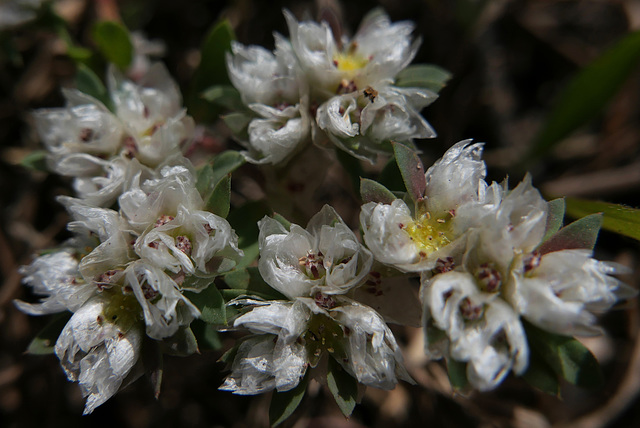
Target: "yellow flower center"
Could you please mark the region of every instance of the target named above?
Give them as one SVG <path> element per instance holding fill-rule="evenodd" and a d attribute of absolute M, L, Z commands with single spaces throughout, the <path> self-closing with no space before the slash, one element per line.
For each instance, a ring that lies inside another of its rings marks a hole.
<path fill-rule="evenodd" d="M 109 297 L 109 303 L 104 310 L 104 320 L 108 322 L 117 324 L 125 334 L 133 325 L 141 320 L 142 308 L 133 294 L 123 294 L 118 288 L 114 287 L 114 289 L 108 289 L 102 292 Z"/>
<path fill-rule="evenodd" d="M 402 227 L 409 235 L 419 250 L 421 257 L 425 257 L 445 246 L 451 242 L 450 235 L 450 221 L 446 218 L 434 218 L 428 211 L 419 215 L 418 218 Z"/>
<path fill-rule="evenodd" d="M 334 56 L 333 61 L 337 69 L 342 72 L 349 73 L 359 70 L 366 66 L 369 61 L 368 59 L 364 57 L 353 52 L 341 52 Z"/>

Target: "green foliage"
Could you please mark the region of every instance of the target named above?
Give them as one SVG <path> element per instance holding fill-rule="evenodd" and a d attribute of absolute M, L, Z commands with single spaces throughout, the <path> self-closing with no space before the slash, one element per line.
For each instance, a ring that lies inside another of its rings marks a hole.
<path fill-rule="evenodd" d="M 128 68 L 133 58 L 133 45 L 130 38 L 128 30 L 121 24 L 113 21 L 100 21 L 95 24 L 92 29 L 92 35 L 97 48 L 107 61 L 115 65 L 122 70 Z"/>
<path fill-rule="evenodd" d="M 59 314 L 54 317 L 52 321 L 39 332 L 37 333 L 35 337 L 30 343 L 26 351 L 26 353 L 37 355 L 54 354 L 54 347 L 59 335 L 70 318 L 72 314 L 66 311 L 65 313 Z"/>
<path fill-rule="evenodd" d="M 395 143 L 393 145 L 396 161 L 404 182 L 406 189 L 414 202 L 424 197 L 426 188 L 426 181 L 424 168 L 421 161 L 415 152 L 403 144 Z"/>
<path fill-rule="evenodd" d="M 385 165 L 381 171 L 377 181 L 388 189 L 393 192 L 404 192 L 406 191 L 403 179 L 397 164 L 395 157 L 391 157 Z"/>
<path fill-rule="evenodd" d="M 257 222 L 265 216 L 271 214 L 271 211 L 266 203 L 262 201 L 252 201 L 230 212 L 228 220 L 232 227 L 236 232 L 239 238 L 238 243 L 239 248 L 243 250 L 245 254 L 243 259 L 237 264 L 236 269 L 239 270 L 248 266 L 257 258 L 259 253 L 258 236 L 259 232 Z"/>
<path fill-rule="evenodd" d="M 222 119 L 227 126 L 236 136 L 241 137 L 245 136 L 246 132 L 246 129 L 253 118 L 253 117 L 247 114 L 243 113 L 236 112 L 221 116 Z"/>
<path fill-rule="evenodd" d="M 546 241 L 558 231 L 562 227 L 563 223 L 564 216 L 565 210 L 565 202 L 564 198 L 558 198 L 547 203 L 548 209 L 546 222 L 545 235 L 542 241 Z"/>
<path fill-rule="evenodd" d="M 212 121 L 219 113 L 219 109 L 212 108 L 211 104 L 200 96 L 207 89 L 217 85 L 229 85 L 230 81 L 227 75 L 225 53 L 230 51 L 231 41 L 236 39 L 233 29 L 228 20 L 224 20 L 214 25 L 206 37 L 201 48 L 201 60 L 199 65 L 195 72 L 187 101 L 187 106 L 191 115 L 198 121 Z"/>
<path fill-rule="evenodd" d="M 577 128 L 591 120 L 604 108 L 610 99 L 614 96 L 636 67 L 640 59 L 640 30 L 628 35 L 577 74 L 568 84 L 553 106 L 542 128 L 533 141 L 531 156 L 541 156 Z"/>
<path fill-rule="evenodd" d="M 357 402 L 358 384 L 357 380 L 344 370 L 344 368 L 334 359 L 329 356 L 327 367 L 327 385 L 340 409 L 346 417 L 350 416 L 354 409 Z"/>
<path fill-rule="evenodd" d="M 414 87 L 425 88 L 437 93 L 446 86 L 446 84 L 452 77 L 451 73 L 442 68 L 435 65 L 419 64 L 412 65 L 399 72 L 396 79 L 396 85 L 400 87 Z"/>
<path fill-rule="evenodd" d="M 537 251 L 543 254 L 566 249 L 587 249 L 591 250 L 594 248 L 598 234 L 602 224 L 602 214 L 593 214 L 582 218 L 568 225 L 561 229 L 538 247 Z"/>
<path fill-rule="evenodd" d="M 164 339 L 160 342 L 163 353 L 174 356 L 188 356 L 193 354 L 199 352 L 197 339 L 190 327 L 185 326 L 181 326 L 175 334 L 170 337 Z"/>
<path fill-rule="evenodd" d="M 287 298 L 267 284 L 262 278 L 257 267 L 248 267 L 248 268 L 231 272 L 225 275 L 224 279 L 229 288 L 221 291 L 227 301 L 241 295 L 252 295 L 269 300 L 287 300 Z"/>
<path fill-rule="evenodd" d="M 567 214 L 573 217 L 579 217 L 593 213 L 603 213 L 603 219 L 602 228 L 630 237 L 640 241 L 640 210 L 626 206 L 598 201 L 592 201 L 575 198 L 567 198 Z"/>
<path fill-rule="evenodd" d="M 112 103 L 106 88 L 105 86 L 98 76 L 88 67 L 84 64 L 80 63 L 77 66 L 75 81 L 77 89 L 86 94 L 95 98 L 104 104 L 107 108 L 112 109 Z"/>
<path fill-rule="evenodd" d="M 20 165 L 28 169 L 36 171 L 47 172 L 48 170 L 46 163 L 47 150 L 35 150 L 24 156 L 20 162 Z"/>
<path fill-rule="evenodd" d="M 269 416 L 270 424 L 274 427 L 278 426 L 288 418 L 296 410 L 305 394 L 309 380 L 309 370 L 307 373 L 295 388 L 284 392 L 274 392 L 272 396 L 269 411 Z"/>
<path fill-rule="evenodd" d="M 230 110 L 244 110 L 245 106 L 241 99 L 240 93 L 231 85 L 214 85 L 206 90 L 202 95 L 202 98 L 218 106 L 220 106 Z"/>
<path fill-rule="evenodd" d="M 535 350 L 546 364 L 559 376 L 574 385 L 584 388 L 596 388 L 602 385 L 603 381 L 602 373 L 599 364 L 590 351 L 574 338 L 553 334 L 538 328 L 529 323 L 524 323 L 526 333 L 530 348 Z"/>
<path fill-rule="evenodd" d="M 364 178 L 362 178 L 360 182 L 360 193 L 363 203 L 372 202 L 378 202 L 387 204 L 391 204 L 396 198 L 394 194 L 383 185 L 375 181 Z"/>
<path fill-rule="evenodd" d="M 188 291 L 184 291 L 184 295 L 200 310 L 201 314 L 200 320 L 210 324 L 223 325 L 227 324 L 226 310 L 226 306 L 223 298 L 220 292 L 216 287 L 214 283 L 199 293 Z"/>
<path fill-rule="evenodd" d="M 342 150 L 337 150 L 336 153 L 338 159 L 344 170 L 348 175 L 350 179 L 352 186 L 353 191 L 357 193 L 359 188 L 360 182 L 361 177 L 365 177 L 366 175 L 359 160 L 350 154 Z"/>
<path fill-rule="evenodd" d="M 206 201 L 205 209 L 221 217 L 226 218 L 230 210 L 231 179 L 231 174 L 229 174 L 221 179 L 215 187 Z"/>
<path fill-rule="evenodd" d="M 551 367 L 539 356 L 535 349 L 531 349 L 531 351 L 529 364 L 526 372 L 521 377 L 530 385 L 548 394 L 560 397 L 560 385 L 558 379 L 558 377 Z"/>
<path fill-rule="evenodd" d="M 203 351 L 214 350 L 218 350 L 222 348 L 222 342 L 215 326 L 198 319 L 192 322 L 190 326 L 192 331 L 196 338 L 199 350 Z"/>
<path fill-rule="evenodd" d="M 447 358 L 447 368 L 449 380 L 452 387 L 456 390 L 460 390 L 465 388 L 469 383 L 467 378 L 466 369 L 467 363 L 463 362 L 457 361 L 451 358 Z"/>

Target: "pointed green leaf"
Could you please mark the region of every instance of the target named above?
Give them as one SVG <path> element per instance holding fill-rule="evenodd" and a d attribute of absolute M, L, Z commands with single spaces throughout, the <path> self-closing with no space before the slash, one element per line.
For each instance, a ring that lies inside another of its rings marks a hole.
<path fill-rule="evenodd" d="M 565 209 L 565 202 L 564 198 L 560 198 L 547 202 L 548 208 L 546 223 L 545 235 L 542 241 L 543 243 L 545 241 L 555 234 L 562 226 L 564 217 Z"/>
<path fill-rule="evenodd" d="M 95 24 L 92 30 L 93 39 L 98 49 L 105 58 L 110 62 L 114 64 L 122 70 L 125 70 L 131 63 L 133 56 L 133 45 L 130 38 L 128 30 L 122 25 L 116 22 L 110 21 L 100 21 Z"/>
<path fill-rule="evenodd" d="M 528 341 L 530 345 L 551 368 L 556 374 L 574 385 L 585 388 L 595 388 L 601 386 L 603 382 L 602 372 L 597 361 L 590 351 L 578 341 L 570 337 L 553 334 L 534 326 L 529 323 L 524 323 Z"/>
<path fill-rule="evenodd" d="M 237 270 L 247 267 L 257 258 L 259 253 L 258 238 L 258 229 L 257 222 L 265 216 L 271 213 L 269 208 L 264 201 L 253 201 L 231 211 L 227 219 L 235 231 L 238 236 L 238 247 L 244 251 L 244 258 L 240 261 L 236 267 Z"/>
<path fill-rule="evenodd" d="M 232 173 L 246 162 L 244 156 L 235 150 L 227 150 L 215 156 L 212 165 L 213 176 L 212 177 L 212 182 L 217 183 L 225 176 Z"/>
<path fill-rule="evenodd" d="M 469 384 L 466 372 L 467 363 L 458 361 L 451 358 L 447 359 L 447 360 L 447 367 L 448 375 L 451 385 L 455 390 L 459 390 L 464 388 Z"/>
<path fill-rule="evenodd" d="M 232 272 L 225 275 L 224 279 L 230 290 L 220 290 L 227 301 L 227 296 L 231 296 L 236 297 L 243 294 L 248 295 L 255 295 L 270 300 L 286 300 L 286 297 L 266 283 L 261 276 L 257 267 L 248 267 L 248 268 Z"/>
<path fill-rule="evenodd" d="M 236 39 L 232 26 L 228 20 L 224 20 L 215 24 L 206 37 L 203 43 L 200 51 L 201 55 L 201 61 L 193 76 L 187 104 L 190 114 L 198 121 L 212 121 L 217 115 L 220 108 L 214 108 L 205 100 L 201 98 L 202 92 L 215 85 L 229 85 L 230 81 L 227 74 L 226 65 L 226 53 L 231 51 L 231 41 Z"/>
<path fill-rule="evenodd" d="M 210 212 L 221 217 L 226 218 L 230 210 L 231 177 L 230 174 L 220 180 L 211 193 L 206 202 L 205 209 Z"/>
<path fill-rule="evenodd" d="M 421 64 L 417 64 L 407 67 L 398 74 L 396 80 L 396 86 L 403 87 L 412 87 L 425 88 L 438 93 L 452 77 L 451 73 L 444 69 L 435 65 Z"/>
<path fill-rule="evenodd" d="M 49 172 L 46 164 L 46 160 L 47 150 L 35 150 L 23 157 L 21 161 L 20 160 L 20 165 L 28 169 L 36 171 Z"/>
<path fill-rule="evenodd" d="M 602 225 L 603 217 L 601 213 L 597 214 L 592 214 L 582 218 L 568 225 L 561 229 L 538 247 L 537 251 L 542 255 L 552 252 L 567 249 L 593 249 L 595 245 L 599 231 Z"/>
<path fill-rule="evenodd" d="M 363 203 L 372 202 L 377 202 L 386 204 L 390 204 L 396 199 L 397 199 L 393 193 L 381 184 L 375 181 L 364 178 L 360 179 L 360 193 Z"/>
<path fill-rule="evenodd" d="M 530 356 L 529 365 L 526 372 L 521 377 L 530 385 L 550 395 L 560 396 L 560 385 L 558 380 L 558 376 L 549 365 L 544 362 L 536 353 L 532 352 Z"/>
<path fill-rule="evenodd" d="M 201 314 L 200 319 L 205 322 L 211 324 L 222 325 L 226 325 L 226 306 L 223 298 L 220 292 L 216 287 L 215 284 L 211 284 L 210 286 L 198 293 L 190 291 L 184 291 L 184 295 L 200 310 Z"/>
<path fill-rule="evenodd" d="M 202 351 L 218 350 L 222 348 L 222 342 L 215 326 L 207 323 L 201 320 L 197 319 L 191 322 L 190 327 L 196 338 L 198 344 L 198 348 Z"/>
<path fill-rule="evenodd" d="M 628 35 L 577 74 L 569 83 L 555 103 L 544 125 L 534 140 L 532 148 L 532 155 L 537 156 L 543 154 L 577 128 L 591 120 L 604 108 L 608 101 L 612 98 L 635 69 L 640 59 L 640 30 Z"/>
<path fill-rule="evenodd" d="M 231 113 L 221 116 L 221 117 L 224 122 L 227 126 L 236 136 L 240 136 L 246 134 L 246 129 L 249 124 L 253 118 L 245 113 Z"/>
<path fill-rule="evenodd" d="M 72 314 L 68 312 L 56 315 L 54 319 L 46 326 L 42 329 L 30 343 L 26 351 L 26 353 L 37 355 L 45 355 L 54 353 L 54 347 L 58 337 L 70 318 Z"/>
<path fill-rule="evenodd" d="M 196 188 L 204 200 L 215 185 L 214 179 L 214 175 L 212 167 L 209 163 L 201 167 L 197 172 L 196 184 Z"/>
<path fill-rule="evenodd" d="M 162 340 L 161 345 L 163 353 L 174 356 L 188 356 L 193 354 L 199 352 L 198 343 L 194 334 L 190 327 L 181 326 L 175 334 Z"/>
<path fill-rule="evenodd" d="M 357 400 L 358 383 L 356 379 L 351 376 L 334 358 L 329 357 L 328 360 L 327 384 L 335 400 L 343 414 L 348 418 L 354 410 Z"/>
<path fill-rule="evenodd" d="M 228 85 L 216 85 L 209 88 L 203 92 L 202 97 L 203 98 L 208 101 L 219 106 L 224 107 L 230 110 L 240 110 L 245 109 L 245 106 L 241 99 L 240 93 L 232 86 Z"/>
<path fill-rule="evenodd" d="M 393 145 L 396 161 L 407 190 L 413 201 L 416 201 L 424 197 L 426 186 L 426 181 L 424 168 L 421 161 L 415 152 L 403 144 L 397 143 L 393 143 Z"/>
<path fill-rule="evenodd" d="M 383 168 L 377 181 L 388 189 L 393 192 L 404 192 L 406 191 L 403 179 L 394 156 L 392 157 L 388 161 Z"/>
<path fill-rule="evenodd" d="M 350 179 L 353 191 L 357 193 L 360 183 L 360 178 L 366 175 L 362 167 L 360 160 L 356 158 L 348 153 L 342 150 L 337 150 L 336 153 L 338 159 L 343 168 L 348 175 Z"/>
<path fill-rule="evenodd" d="M 292 223 L 286 219 L 286 218 L 281 215 L 277 213 L 274 213 L 272 217 L 273 217 L 273 219 L 277 221 L 281 224 L 288 230 L 290 230 L 291 226 Z"/>
<path fill-rule="evenodd" d="M 592 201 L 574 198 L 567 198 L 567 214 L 573 217 L 580 217 L 588 214 L 600 212 L 604 214 L 602 228 L 638 240 L 640 240 L 640 209 L 628 207 L 621 205 L 598 201 Z"/>
<path fill-rule="evenodd" d="M 282 392 L 274 392 L 272 396 L 269 411 L 269 417 L 270 423 L 274 428 L 290 417 L 297 408 L 305 395 L 310 376 L 309 375 L 309 370 L 296 387 L 288 391 Z"/>
<path fill-rule="evenodd" d="M 95 98 L 103 103 L 107 108 L 111 108 L 111 101 L 107 92 L 107 90 L 100 78 L 88 67 L 81 63 L 77 65 L 76 77 L 75 78 L 76 88 L 80 91 Z"/>

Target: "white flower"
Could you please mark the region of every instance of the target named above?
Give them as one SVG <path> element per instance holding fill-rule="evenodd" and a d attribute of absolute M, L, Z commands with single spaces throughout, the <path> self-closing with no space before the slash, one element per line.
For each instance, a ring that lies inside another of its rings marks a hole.
<path fill-rule="evenodd" d="M 82 389 L 83 396 L 87 398 L 84 414 L 88 414 L 115 394 L 120 388 L 139 358 L 143 334 L 138 317 L 139 306 L 130 298 L 122 295 L 115 299 L 97 295 L 76 311 L 60 334 L 55 346 L 55 352 L 70 381 L 78 381 Z"/>
<path fill-rule="evenodd" d="M 471 144 L 469 139 L 456 144 L 426 172 L 426 188 L 424 199 L 416 208 L 414 215 L 404 201 L 398 199 L 389 204 L 370 202 L 362 206 L 360 220 L 364 233 L 364 241 L 373 254 L 376 260 L 407 272 L 417 272 L 434 268 L 439 260 L 459 256 L 464 249 L 467 234 L 474 225 L 482 224 L 481 220 L 486 214 L 487 206 L 496 206 L 492 198 L 487 198 L 484 163 L 480 159 L 482 144 Z"/>
<path fill-rule="evenodd" d="M 37 257 L 30 265 L 21 267 L 20 272 L 24 277 L 22 282 L 32 287 L 33 293 L 43 296 L 41 303 L 31 304 L 21 301 L 15 301 L 16 306 L 22 311 L 31 315 L 42 315 L 67 311 L 75 312 L 90 298 L 96 293 L 97 289 L 93 284 L 86 283 L 78 271 L 78 257 L 73 249 L 63 249 L 52 253 Z"/>
<path fill-rule="evenodd" d="M 591 336 L 601 334 L 601 329 L 595 325 L 596 318 L 593 312 L 604 312 L 621 298 L 628 298 L 636 293 L 611 275 L 625 271 L 624 267 L 592 259 L 590 250 L 561 250 L 542 255 L 538 253 L 526 254 L 516 258 L 507 287 L 507 297 L 510 302 L 523 317 L 544 330 L 563 335 Z"/>
<path fill-rule="evenodd" d="M 397 74 L 412 61 L 420 44 L 420 40 L 412 41 L 410 35 L 414 28 L 413 23 L 406 21 L 392 24 L 386 14 L 378 9 L 366 15 L 353 39 L 335 40 L 331 30 L 326 22 L 318 23 L 306 21 L 298 23 L 289 11 L 284 11 L 290 34 L 292 46 L 299 63 L 312 91 L 327 96 L 335 95 L 341 86 L 353 88 L 347 92 L 364 89 L 382 82 L 391 83 Z"/>
<path fill-rule="evenodd" d="M 261 255 L 258 266 L 262 277 L 272 287 L 291 299 L 298 297 L 312 297 L 317 291 L 326 294 L 342 294 L 361 284 L 369 271 L 373 260 L 371 253 L 360 245 L 355 235 L 330 206 L 325 205 L 322 210 L 311 219 L 306 230 L 294 224 L 288 232 L 277 220 L 266 217 L 259 222 L 260 233 L 259 242 Z"/>
<path fill-rule="evenodd" d="M 421 293 L 424 306 L 423 322 L 425 330 L 425 353 L 432 358 L 448 357 L 463 362 L 467 362 L 467 378 L 473 386 L 481 390 L 491 389 L 498 385 L 511 369 L 517 374 L 522 374 L 527 367 L 529 351 L 524 331 L 517 313 L 497 293 L 481 292 L 474 276 L 466 272 L 451 271 L 437 275 L 428 281 L 424 277 Z M 443 332 L 445 337 L 439 337 Z"/>
<path fill-rule="evenodd" d="M 200 311 L 182 294 L 180 286 L 168 275 L 161 269 L 143 260 L 139 260 L 130 264 L 125 271 L 126 284 L 130 287 L 143 312 L 147 335 L 152 338 L 159 340 L 171 336 L 177 332 L 180 326 L 188 326 L 192 321 L 200 316 Z"/>

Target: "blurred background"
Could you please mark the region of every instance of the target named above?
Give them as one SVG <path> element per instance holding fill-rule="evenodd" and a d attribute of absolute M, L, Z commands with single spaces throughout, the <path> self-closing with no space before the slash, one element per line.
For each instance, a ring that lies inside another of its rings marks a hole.
<path fill-rule="evenodd" d="M 288 36 L 282 8 L 289 8 L 296 16 L 316 18 L 328 7 L 344 19 L 344 32 L 354 32 L 366 12 L 379 5 L 395 20 L 413 20 L 423 42 L 414 63 L 438 64 L 454 75 L 437 100 L 422 113 L 438 132 L 437 139 L 417 143 L 428 166 L 455 142 L 468 138 L 485 142 L 489 179 L 502 180 L 507 173 L 514 184 L 529 170 L 535 184 L 548 199 L 565 196 L 605 201 L 640 207 L 640 67 L 631 52 L 612 97 L 588 97 L 603 89 L 597 79 L 582 87 L 574 101 L 586 107 L 590 117 L 556 139 L 540 137 L 573 77 L 625 37 L 640 28 L 640 1 L 429 0 L 381 1 L 207 1 L 139 0 L 117 1 L 60 0 L 52 3 L 56 13 L 66 21 L 71 38 L 79 45 L 91 46 L 90 27 L 99 19 L 120 19 L 128 28 L 164 45 L 161 57 L 185 94 L 200 58 L 199 49 L 208 30 L 222 18 L 228 18 L 240 42 L 273 48 L 273 30 Z M 13 306 L 12 299 L 29 299 L 27 290 L 21 286 L 18 266 L 29 263 L 35 252 L 56 246 L 69 236 L 65 228 L 69 218 L 54 197 L 71 193 L 68 179 L 24 168 L 19 164 L 26 155 L 41 148 L 29 114 L 36 108 L 63 106 L 60 88 L 72 86 L 76 68 L 60 35 L 27 16 L 11 21 L 13 1 L 0 0 L 0 427 L 112 426 L 138 428 L 162 426 L 201 427 L 268 427 L 269 395 L 243 398 L 216 390 L 224 377 L 223 364 L 216 362 L 231 340 L 222 335 L 223 349 L 185 358 L 166 357 L 162 393 L 156 401 L 150 383 L 143 377 L 86 417 L 81 416 L 84 403 L 77 385 L 67 381 L 55 357 L 23 354 L 35 334 L 46 325 L 46 320 L 24 315 Z M 296 412 L 283 426 L 310 427 L 548 427 L 640 427 L 640 367 L 639 316 L 636 298 L 600 319 L 607 335 L 583 341 L 602 363 L 605 379 L 603 388 L 589 392 L 564 384 L 561 398 L 543 394 L 512 375 L 496 391 L 460 396 L 452 393 L 443 364 L 425 361 L 418 329 L 393 328 L 404 347 L 407 366 L 418 385 L 401 384 L 391 392 L 369 388 L 348 421 L 318 384 L 312 387 Z M 596 248 L 596 257 L 638 269 L 638 241 L 603 230 Z M 228 132 L 217 125 L 198 142 L 212 154 L 229 147 Z M 335 183 L 340 194 L 353 200 L 343 206 L 358 207 L 340 174 Z M 621 278 L 638 289 L 636 272 Z M 603 73 L 602 81 L 614 78 Z"/>

